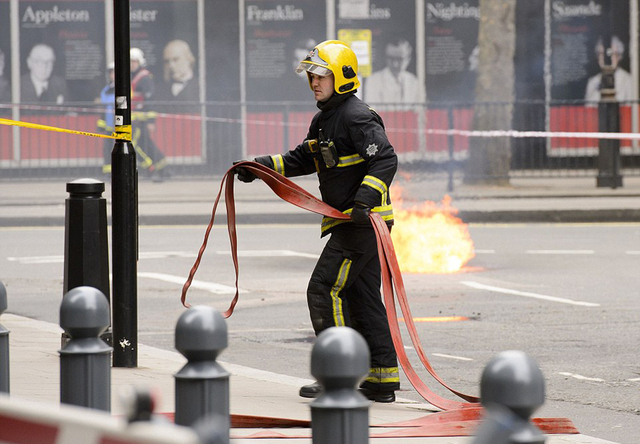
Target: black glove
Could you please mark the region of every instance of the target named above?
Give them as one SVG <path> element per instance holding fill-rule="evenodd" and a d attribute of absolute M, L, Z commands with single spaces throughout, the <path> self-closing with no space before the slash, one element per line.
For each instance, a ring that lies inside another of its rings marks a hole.
<path fill-rule="evenodd" d="M 237 174 L 239 180 L 243 182 L 248 183 L 252 182 L 257 178 L 256 175 L 246 168 L 240 166 L 234 169 L 234 173 Z M 238 164 L 239 162 L 243 162 L 243 160 L 237 160 L 239 161 L 234 161 L 233 164 L 234 165 Z"/>
<path fill-rule="evenodd" d="M 368 225 L 370 222 L 369 216 L 371 209 L 363 203 L 356 202 L 353 209 L 351 213 L 351 218 L 354 223 L 358 225 Z"/>

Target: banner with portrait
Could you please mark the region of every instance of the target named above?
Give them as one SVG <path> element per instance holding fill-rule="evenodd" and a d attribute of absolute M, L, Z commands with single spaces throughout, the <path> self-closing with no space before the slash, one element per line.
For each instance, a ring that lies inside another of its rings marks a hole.
<path fill-rule="evenodd" d="M 326 8 L 324 3 L 313 0 L 245 0 L 244 5 L 245 87 L 247 104 L 246 141 L 246 156 L 286 151 L 304 140 L 309 122 L 316 111 L 306 73 L 296 73 L 295 68 L 317 44 L 325 40 L 326 32 Z M 266 102 L 282 102 L 276 104 Z"/>
<path fill-rule="evenodd" d="M 151 109 L 159 113 L 152 136 L 159 149 L 167 156 L 185 161 L 191 157 L 200 158 L 202 151 L 202 125 L 200 120 L 186 117 L 185 115 L 198 115 L 200 111 L 200 82 L 198 74 L 198 63 L 200 59 L 200 52 L 198 44 L 198 0 L 132 0 L 130 14 L 130 33 L 131 47 L 141 49 L 144 55 L 146 69 L 153 75 L 154 85 L 154 92 L 150 102 Z"/>
<path fill-rule="evenodd" d="M 104 1 L 100 0 L 76 1 L 29 0 L 19 2 L 20 49 L 21 73 L 20 86 L 22 103 L 52 104 L 59 105 L 70 102 L 82 102 L 93 101 L 98 95 L 105 81 L 105 12 Z"/>
<path fill-rule="evenodd" d="M 369 0 L 337 0 L 335 13 L 337 38 L 348 44 L 354 51 L 358 59 L 359 67 L 358 73 L 361 83 L 362 97 L 365 101 L 374 105 L 388 104 L 421 103 L 425 102 L 424 86 L 417 76 L 416 65 L 416 39 L 415 0 L 379 0 L 374 3 Z"/>
<path fill-rule="evenodd" d="M 11 102 L 11 56 L 10 19 L 10 0 L 0 0 L 0 117 L 7 118 L 11 116 L 11 110 L 9 106 Z M 12 135 L 12 127 L 3 125 L 0 128 L 0 162 L 13 158 Z"/>
<path fill-rule="evenodd" d="M 638 100 L 634 95 L 633 78 L 630 71 L 630 59 L 629 55 L 630 37 L 629 26 L 630 6 L 628 1 L 603 0 L 557 0 L 551 2 L 550 14 L 547 19 L 551 37 L 549 52 L 551 105 L 549 109 L 549 130 L 569 132 L 598 132 L 598 106 L 602 81 L 601 66 L 608 62 L 615 68 L 614 74 L 616 99 L 620 104 L 620 131 L 632 132 L 631 111 L 631 101 Z M 598 139 L 569 139 L 551 138 L 548 154 L 554 156 L 595 155 L 598 151 Z M 621 141 L 622 153 L 631 153 L 630 141 Z"/>
<path fill-rule="evenodd" d="M 478 66 L 478 38 L 480 14 L 479 0 L 453 0 L 446 3 L 428 0 L 425 3 L 425 35 L 426 79 L 427 91 L 430 102 L 472 102 L 475 97 L 475 84 Z"/>
<path fill-rule="evenodd" d="M 416 38 L 416 2 L 412 0 L 379 0 L 374 2 L 369 0 L 337 0 L 335 5 L 336 31 L 337 39 L 346 42 L 355 53 L 358 59 L 358 74 L 361 84 L 358 96 L 375 109 L 384 119 L 389 138 L 397 153 L 403 155 L 419 151 L 421 146 L 418 136 L 421 123 L 422 105 L 427 100 L 423 79 L 419 79 L 417 73 Z"/>
<path fill-rule="evenodd" d="M 247 101 L 300 101 L 309 102 L 313 98 L 305 73 L 297 74 L 294 69 L 313 47 L 325 39 L 326 32 L 325 3 L 312 0 L 246 0 L 245 4 L 245 39 L 246 95 Z"/>
<path fill-rule="evenodd" d="M 630 71 L 629 66 L 629 2 L 609 0 L 565 0 L 552 2 L 550 22 L 551 28 L 551 100 L 578 100 L 599 101 L 599 80 L 600 68 L 599 59 L 604 51 L 603 40 L 605 29 L 609 28 L 613 52 L 610 58 L 621 72 L 616 74 L 616 79 L 621 81 L 616 86 L 618 101 L 632 100 Z M 615 23 L 611 20 L 615 16 Z"/>

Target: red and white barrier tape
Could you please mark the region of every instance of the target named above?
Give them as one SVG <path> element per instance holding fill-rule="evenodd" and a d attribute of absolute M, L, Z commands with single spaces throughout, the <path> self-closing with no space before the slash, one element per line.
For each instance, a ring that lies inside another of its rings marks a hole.
<path fill-rule="evenodd" d="M 200 440 L 192 429 L 175 425 L 171 423 L 139 422 L 128 425 L 124 419 L 112 417 L 109 413 L 78 407 L 65 405 L 41 404 L 17 400 L 0 394 L 0 442 L 18 444 L 117 444 L 200 444 Z"/>

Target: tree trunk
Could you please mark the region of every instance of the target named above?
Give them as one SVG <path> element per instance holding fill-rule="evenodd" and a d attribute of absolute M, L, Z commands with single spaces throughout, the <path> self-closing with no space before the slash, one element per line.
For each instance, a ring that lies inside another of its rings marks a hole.
<path fill-rule="evenodd" d="M 511 130 L 514 95 L 515 12 L 517 0 L 480 0 L 479 49 L 479 65 L 476 83 L 473 125 L 474 130 Z M 470 184 L 508 185 L 511 156 L 511 139 L 507 137 L 471 137 L 469 147 L 469 157 L 464 182 Z"/>

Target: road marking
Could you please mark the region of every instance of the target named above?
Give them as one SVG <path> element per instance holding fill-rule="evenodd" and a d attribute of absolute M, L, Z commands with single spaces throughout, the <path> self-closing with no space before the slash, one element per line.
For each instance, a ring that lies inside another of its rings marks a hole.
<path fill-rule="evenodd" d="M 312 254 L 300 252 L 289 250 L 242 250 L 238 252 L 238 256 L 241 257 L 302 257 L 316 259 L 320 257 L 318 254 Z M 216 254 L 223 255 L 231 255 L 230 251 L 216 251 Z"/>
<path fill-rule="evenodd" d="M 58 263 L 64 263 L 64 255 L 52 255 L 50 256 L 13 257 L 7 257 L 8 261 L 18 262 L 22 264 L 35 264 Z M 174 257 L 185 258 L 193 258 L 197 257 L 197 254 L 192 252 L 174 251 L 169 251 L 165 252 L 139 252 L 139 259 L 161 259 Z"/>
<path fill-rule="evenodd" d="M 640 382 L 640 378 L 630 378 L 632 379 L 628 379 L 628 381 L 633 382 Z"/>
<path fill-rule="evenodd" d="M 414 322 L 448 322 L 465 321 L 470 319 L 464 316 L 437 316 L 435 317 L 416 317 L 412 318 Z M 405 322 L 405 318 L 401 317 L 397 319 L 400 322 Z"/>
<path fill-rule="evenodd" d="M 452 359 L 464 361 L 473 361 L 473 359 L 471 358 L 457 356 L 445 354 L 436 353 L 432 353 L 433 356 L 437 356 L 439 357 Z"/>
<path fill-rule="evenodd" d="M 526 250 L 527 255 L 528 254 L 553 255 L 588 255 L 595 254 L 595 250 Z"/>
<path fill-rule="evenodd" d="M 538 299 L 567 304 L 590 307 L 598 307 L 600 304 L 581 301 L 577 301 L 569 299 L 550 296 L 527 292 L 522 292 L 520 291 L 486 285 L 473 281 L 461 281 L 462 284 L 473 288 L 490 291 L 498 293 L 507 294 Z"/>
<path fill-rule="evenodd" d="M 228 286 L 221 284 L 197 280 L 193 280 L 191 284 L 191 288 L 208 291 L 215 294 L 235 294 L 235 287 Z M 161 273 L 139 272 L 138 277 L 154 279 L 160 280 L 165 282 L 174 283 L 183 286 L 187 278 L 179 276 L 175 276 Z M 239 293 L 248 293 L 248 290 L 239 289 Z"/>
<path fill-rule="evenodd" d="M 496 252 L 495 250 L 489 249 L 478 249 L 473 251 L 477 254 L 495 254 Z"/>
<path fill-rule="evenodd" d="M 640 251 L 626 251 L 626 254 L 631 255 L 640 255 Z"/>
<path fill-rule="evenodd" d="M 579 380 L 583 380 L 597 382 L 605 382 L 604 379 L 598 378 L 593 378 L 584 376 L 577 374 L 566 372 L 559 372 L 559 374 L 565 376 L 574 378 Z"/>
<path fill-rule="evenodd" d="M 35 264 L 58 263 L 64 263 L 64 255 L 54 255 L 52 256 L 44 256 L 22 257 L 7 257 L 7 261 L 17 262 L 23 264 Z"/>

